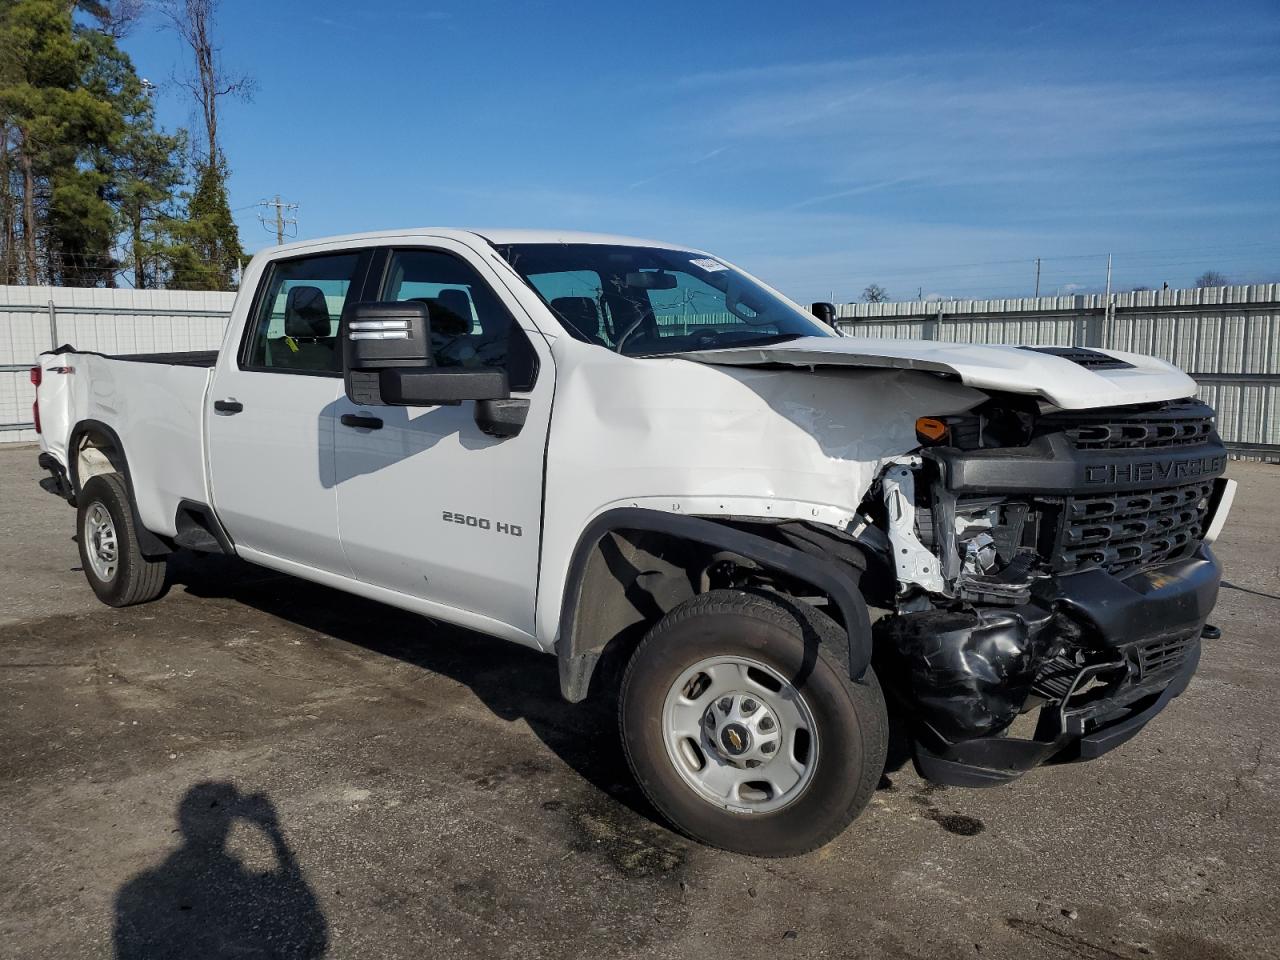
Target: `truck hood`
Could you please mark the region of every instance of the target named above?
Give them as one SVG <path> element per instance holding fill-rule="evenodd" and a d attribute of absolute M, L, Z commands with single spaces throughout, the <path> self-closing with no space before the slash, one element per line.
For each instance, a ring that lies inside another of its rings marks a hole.
<path fill-rule="evenodd" d="M 1195 395 L 1197 382 L 1171 364 L 1148 356 L 1116 351 L 1089 350 L 1085 353 L 1124 361 L 1128 366 L 1092 367 L 1065 357 L 1017 346 L 970 344 L 908 339 L 846 337 L 806 337 L 774 345 L 685 352 L 675 356 L 708 364 L 740 366 L 783 365 L 799 367 L 860 367 L 919 370 L 958 378 L 965 385 L 979 389 L 1035 395 L 1062 409 L 1082 409 L 1165 401 Z"/>

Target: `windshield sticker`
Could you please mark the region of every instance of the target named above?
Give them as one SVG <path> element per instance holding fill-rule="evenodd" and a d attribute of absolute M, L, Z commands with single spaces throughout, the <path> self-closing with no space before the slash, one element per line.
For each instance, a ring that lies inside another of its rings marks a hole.
<path fill-rule="evenodd" d="M 708 272 L 722 271 L 727 269 L 725 265 L 713 259 L 707 258 L 690 259 L 691 264 L 699 267 Z"/>

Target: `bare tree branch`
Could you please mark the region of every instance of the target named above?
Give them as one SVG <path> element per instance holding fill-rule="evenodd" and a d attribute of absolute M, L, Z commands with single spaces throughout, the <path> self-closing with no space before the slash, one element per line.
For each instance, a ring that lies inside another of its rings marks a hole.
<path fill-rule="evenodd" d="M 871 283 L 865 288 L 862 294 L 862 301 L 870 303 L 876 303 L 885 302 L 889 299 L 887 291 L 883 287 L 875 283 Z"/>
<path fill-rule="evenodd" d="M 221 62 L 221 50 L 214 41 L 215 22 L 220 0 L 164 0 L 160 8 L 181 40 L 191 49 L 195 62 L 196 74 L 177 80 L 192 93 L 204 124 L 209 162 L 220 162 L 222 155 L 218 139 L 218 100 L 227 95 L 246 100 L 251 99 L 255 82 L 246 74 L 227 74 Z"/>

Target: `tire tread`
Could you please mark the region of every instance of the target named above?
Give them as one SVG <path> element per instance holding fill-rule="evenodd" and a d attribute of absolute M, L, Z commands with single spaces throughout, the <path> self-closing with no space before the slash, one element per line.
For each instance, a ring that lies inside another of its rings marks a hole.
<path fill-rule="evenodd" d="M 167 566 L 166 560 L 153 561 L 145 557 L 141 552 L 127 486 L 123 476 L 117 472 L 95 475 L 87 482 L 81 492 L 81 500 L 100 499 L 111 502 L 107 505 L 117 523 L 117 548 L 120 554 L 116 576 L 119 582 L 115 590 L 99 591 L 95 585 L 95 592 L 103 602 L 115 607 L 131 606 L 154 600 L 164 592 Z M 93 493 L 93 487 L 100 484 L 108 488 L 100 496 Z M 86 576 L 92 578 L 86 563 Z M 82 527 L 77 534 L 83 537 Z"/>

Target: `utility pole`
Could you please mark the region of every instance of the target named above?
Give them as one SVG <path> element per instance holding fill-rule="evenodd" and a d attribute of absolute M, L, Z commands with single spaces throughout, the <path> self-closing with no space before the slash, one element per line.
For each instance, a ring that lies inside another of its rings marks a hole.
<path fill-rule="evenodd" d="M 1035 282 L 1035 291 L 1034 295 L 1037 299 L 1040 294 L 1041 259 L 1038 256 L 1035 260 L 1036 269 Z"/>
<path fill-rule="evenodd" d="M 259 214 L 258 219 L 268 229 L 274 229 L 278 245 L 283 244 L 287 227 L 297 228 L 298 219 L 284 216 L 286 212 L 297 211 L 299 204 L 283 202 L 278 193 L 273 200 L 261 200 L 258 205 L 265 208 L 274 208 L 274 217 L 270 218 Z"/>
<path fill-rule="evenodd" d="M 1112 254 L 1108 253 L 1107 257 L 1106 280 L 1106 292 L 1107 302 L 1109 303 L 1110 299 L 1112 282 Z"/>

